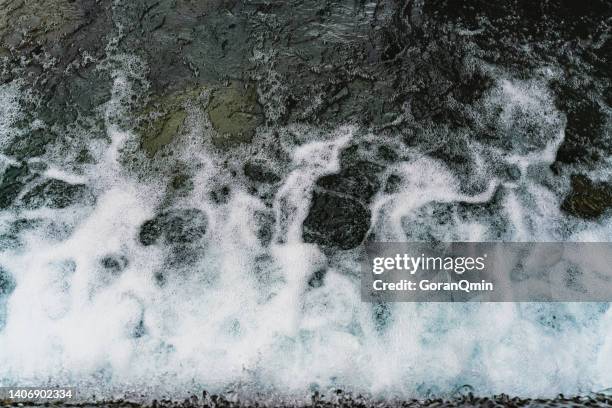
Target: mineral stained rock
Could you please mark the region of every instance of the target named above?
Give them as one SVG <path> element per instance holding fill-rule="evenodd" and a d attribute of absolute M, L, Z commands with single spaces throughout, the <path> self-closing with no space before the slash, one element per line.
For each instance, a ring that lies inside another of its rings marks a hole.
<path fill-rule="evenodd" d="M 171 143 L 183 129 L 184 122 L 187 117 L 187 107 L 189 104 L 201 107 L 202 103 L 200 98 L 207 89 L 206 87 L 196 87 L 162 96 L 154 97 L 139 115 L 140 121 L 138 128 L 138 132 L 141 136 L 142 146 L 147 155 L 151 157 L 159 150 L 163 147 Z"/>
<path fill-rule="evenodd" d="M 594 182 L 588 178 L 582 175 L 574 175 L 571 179 L 571 191 L 562 204 L 562 210 L 574 216 L 585 219 L 590 220 L 596 219 L 612 208 L 612 184 L 603 182 Z"/>
<path fill-rule="evenodd" d="M 262 111 L 257 101 L 257 97 L 256 88 L 251 85 L 243 86 L 239 84 L 234 84 L 214 91 L 208 107 L 208 113 L 213 127 L 216 131 L 218 135 L 213 136 L 213 144 L 220 148 L 228 148 L 241 143 L 248 143 L 252 140 L 254 133 L 256 127 L 262 123 Z"/>

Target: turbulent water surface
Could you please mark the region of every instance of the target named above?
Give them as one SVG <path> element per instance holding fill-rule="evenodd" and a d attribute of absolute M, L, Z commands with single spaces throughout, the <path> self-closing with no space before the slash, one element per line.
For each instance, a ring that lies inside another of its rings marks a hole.
<path fill-rule="evenodd" d="M 0 150 L 0 385 L 65 385 L 78 387 L 82 395 L 115 396 L 126 392 L 179 396 L 192 388 L 299 396 L 336 387 L 365 394 L 407 398 L 451 394 L 465 385 L 479 394 L 503 393 L 538 396 L 599 391 L 612 385 L 612 312 L 606 303 L 371 304 L 360 301 L 358 259 L 363 241 L 612 241 L 610 62 L 611 55 L 610 4 L 600 0 L 588 5 L 518 2 L 495 6 L 478 1 L 375 2 L 87 1 L 44 0 L 35 4 L 9 0 L 1 3 Z"/>

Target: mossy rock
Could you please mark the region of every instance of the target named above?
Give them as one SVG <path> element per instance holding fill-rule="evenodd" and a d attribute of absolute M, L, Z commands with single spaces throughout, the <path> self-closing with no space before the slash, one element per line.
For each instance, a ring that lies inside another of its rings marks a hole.
<path fill-rule="evenodd" d="M 76 2 L 68 0 L 40 0 L 38 1 L 25 1 L 3 2 L 0 14 L 0 43 L 5 47 L 10 48 L 19 47 L 24 40 L 33 40 L 38 43 L 54 42 L 59 40 L 64 36 L 75 31 L 85 21 L 86 15 Z"/>
<path fill-rule="evenodd" d="M 180 133 L 187 115 L 186 106 L 190 103 L 199 104 L 198 100 L 201 94 L 206 91 L 206 87 L 196 87 L 180 92 L 173 93 L 165 96 L 155 98 L 151 101 L 140 115 L 140 125 L 138 130 L 142 138 L 142 147 L 150 158 L 154 156 L 156 152 L 173 141 L 176 136 Z"/>
<path fill-rule="evenodd" d="M 257 101 L 257 95 L 255 86 L 251 85 L 244 86 L 238 83 L 233 83 L 230 86 L 216 90 L 213 95 L 208 107 L 209 118 L 213 127 L 217 133 L 213 138 L 213 143 L 216 147 L 224 149 L 232 147 L 242 143 L 250 143 L 254 135 L 256 128 L 262 123 L 263 119 L 262 110 Z"/>
<path fill-rule="evenodd" d="M 151 136 L 143 138 L 142 146 L 148 155 L 152 156 L 160 149 L 171 142 L 180 131 L 187 114 L 185 110 L 181 109 L 170 113 L 169 113 L 161 117 L 153 122 L 146 134 Z"/>
<path fill-rule="evenodd" d="M 612 208 L 612 184 L 602 182 L 598 183 L 594 182 L 582 175 L 573 175 L 571 182 L 573 188 L 562 204 L 561 209 L 570 214 L 577 217 L 589 220 L 597 219 L 610 209 Z"/>

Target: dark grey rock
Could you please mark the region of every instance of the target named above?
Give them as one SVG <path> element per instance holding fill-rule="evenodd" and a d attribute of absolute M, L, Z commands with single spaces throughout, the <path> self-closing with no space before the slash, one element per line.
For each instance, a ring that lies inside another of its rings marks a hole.
<path fill-rule="evenodd" d="M 368 207 L 370 200 L 382 188 L 378 173 L 384 168 L 380 165 L 361 158 L 367 149 L 357 145 L 351 145 L 343 150 L 340 155 L 341 169 L 338 173 L 324 176 L 317 180 L 309 213 L 303 225 L 303 237 L 306 242 L 316 243 L 326 248 L 349 249 L 356 247 L 363 241 L 370 226 L 370 211 Z"/>
<path fill-rule="evenodd" d="M 257 237 L 263 246 L 269 245 L 273 236 L 274 231 L 275 219 L 274 214 L 270 211 L 265 211 L 259 210 L 255 212 L 256 230 Z"/>
<path fill-rule="evenodd" d="M 205 235 L 207 227 L 207 218 L 204 213 L 196 209 L 190 209 L 186 210 L 180 210 L 167 217 L 166 221 L 165 236 L 167 242 L 172 244 L 189 243 L 199 239 Z"/>
<path fill-rule="evenodd" d="M 378 157 L 383 160 L 391 162 L 395 162 L 399 159 L 399 155 L 391 148 L 390 147 L 385 145 L 382 145 L 378 147 Z"/>
<path fill-rule="evenodd" d="M 385 183 L 384 191 L 388 194 L 392 194 L 398 192 L 399 188 L 401 185 L 402 179 L 399 175 L 393 174 L 391 174 L 387 179 Z"/>
<path fill-rule="evenodd" d="M 316 183 L 317 187 L 342 194 L 346 194 L 361 200 L 367 201 L 379 190 L 380 186 L 377 176 L 377 172 L 381 171 L 381 166 L 368 162 L 362 161 L 351 165 L 350 167 L 344 168 L 337 174 L 328 175 L 320 178 Z"/>
<path fill-rule="evenodd" d="M 147 246 L 155 244 L 162 234 L 162 224 L 159 218 L 154 218 L 146 221 L 141 225 L 139 233 L 139 240 L 142 245 Z"/>
<path fill-rule="evenodd" d="M 606 126 L 606 116 L 601 107 L 580 89 L 575 89 L 567 85 L 557 85 L 555 89 L 557 93 L 558 105 L 566 114 L 567 120 L 564 139 L 557 152 L 556 162 L 563 164 L 592 164 L 609 156 L 612 152 L 612 139 Z"/>
<path fill-rule="evenodd" d="M 206 232 L 208 223 L 206 215 L 198 209 L 181 209 L 179 210 L 170 210 L 162 213 L 150 220 L 148 220 L 141 226 L 139 234 L 139 240 L 144 246 L 154 245 L 161 237 L 167 244 L 186 244 L 194 242 L 202 238 Z"/>
<path fill-rule="evenodd" d="M 89 188 L 83 184 L 72 184 L 56 179 L 50 179 L 34 187 L 23 196 L 21 200 L 24 205 L 30 208 L 36 208 L 45 207 L 61 209 L 76 204 L 84 204 L 89 205 L 95 202 L 95 197 Z"/>
<path fill-rule="evenodd" d="M 119 275 L 129 264 L 128 258 L 123 255 L 108 255 L 103 257 L 100 261 L 101 266 L 112 275 L 115 276 Z"/>
<path fill-rule="evenodd" d="M 173 271 L 179 268 L 192 266 L 196 264 L 197 260 L 201 258 L 202 255 L 201 248 L 183 244 L 180 244 L 171 246 L 170 252 L 164 262 L 165 267 L 169 270 Z"/>
<path fill-rule="evenodd" d="M 280 177 L 271 169 L 265 164 L 251 161 L 249 161 L 243 166 L 244 173 L 249 179 L 255 182 L 268 183 L 275 183 L 280 181 Z"/>
<path fill-rule="evenodd" d="M 16 287 L 16 283 L 14 278 L 12 276 L 7 270 L 0 266 L 0 297 L 4 297 L 9 295 L 13 292 Z"/>
<path fill-rule="evenodd" d="M 177 174 L 172 180 L 170 185 L 174 191 L 175 194 L 185 194 L 193 190 L 193 182 L 189 176 L 185 174 Z"/>
<path fill-rule="evenodd" d="M 0 266 L 0 333 L 4 327 L 6 323 L 7 309 L 7 304 L 8 298 L 15 289 L 16 287 L 16 283 L 14 278 L 7 270 Z"/>
<path fill-rule="evenodd" d="M 311 288 L 318 288 L 322 286 L 324 282 L 325 276 L 327 271 L 325 269 L 321 269 L 316 271 L 312 274 L 308 280 L 308 286 Z"/>
<path fill-rule="evenodd" d="M 345 250 L 357 247 L 363 240 L 369 228 L 371 214 L 369 209 L 356 199 L 342 197 L 332 193 L 315 191 L 309 213 L 303 225 L 303 238 L 305 242 L 318 244 L 324 247 Z"/>
<path fill-rule="evenodd" d="M 6 154 L 18 160 L 22 160 L 41 156 L 45 153 L 47 144 L 56 139 L 56 135 L 52 131 L 45 129 L 40 129 L 28 133 L 17 138 L 6 148 Z"/>
<path fill-rule="evenodd" d="M 26 185 L 31 180 L 35 177 L 30 171 L 26 163 L 18 165 L 11 165 L 5 170 L 0 183 L 0 209 L 5 209 L 12 205 L 15 200 Z"/>
<path fill-rule="evenodd" d="M 215 188 L 209 194 L 212 201 L 217 204 L 221 204 L 226 203 L 230 195 L 231 191 L 230 187 L 226 185 Z"/>

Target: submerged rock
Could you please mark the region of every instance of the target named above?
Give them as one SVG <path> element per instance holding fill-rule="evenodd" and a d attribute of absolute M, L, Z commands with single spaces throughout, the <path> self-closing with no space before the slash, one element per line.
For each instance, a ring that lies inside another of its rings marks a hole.
<path fill-rule="evenodd" d="M 0 266 L 0 297 L 7 296 L 13 292 L 16 287 L 16 283 L 14 279 L 9 272 Z"/>
<path fill-rule="evenodd" d="M 46 146 L 57 137 L 55 136 L 52 131 L 45 129 L 38 129 L 27 134 L 22 137 L 19 137 L 12 141 L 10 145 L 5 149 L 6 154 L 18 160 L 22 160 L 42 156 L 46 151 Z"/>
<path fill-rule="evenodd" d="M 255 182 L 268 183 L 275 183 L 280 181 L 280 177 L 272 170 L 266 164 L 252 161 L 248 161 L 243 167 L 244 173 L 249 179 Z"/>
<path fill-rule="evenodd" d="M 85 204 L 91 204 L 95 201 L 95 197 L 89 188 L 84 184 L 71 184 L 61 180 L 55 179 L 50 179 L 34 187 L 23 196 L 21 200 L 23 204 L 30 208 L 36 208 L 45 207 L 61 209 L 73 205 L 80 203 Z"/>
<path fill-rule="evenodd" d="M 344 150 L 341 156 L 341 161 L 344 165 L 339 173 L 324 176 L 317 180 L 309 213 L 303 225 L 303 238 L 305 242 L 318 244 L 324 247 L 345 250 L 355 248 L 363 242 L 370 226 L 371 213 L 368 206 L 371 199 L 381 187 L 377 174 L 383 168 L 377 164 L 355 158 L 360 154 L 353 147 Z"/>
<path fill-rule="evenodd" d="M 303 240 L 308 243 L 315 243 L 324 247 L 346 250 L 357 247 L 363 240 L 369 228 L 371 213 L 369 209 L 357 200 L 340 196 L 332 193 L 315 191 L 309 213 L 303 225 Z"/>
<path fill-rule="evenodd" d="M 158 150 L 172 142 L 180 132 L 187 117 L 187 106 L 190 104 L 196 105 L 200 104 L 200 96 L 208 89 L 205 87 L 195 87 L 179 92 L 155 98 L 151 101 L 140 115 L 140 123 L 138 130 L 141 135 L 142 141 L 142 147 L 149 157 L 153 157 Z"/>
<path fill-rule="evenodd" d="M 142 224 L 139 234 L 139 240 L 142 245 L 147 246 L 155 244 L 161 239 L 168 244 L 185 244 L 194 242 L 202 238 L 206 233 L 208 223 L 206 215 L 201 211 L 197 209 L 181 209 L 179 210 L 170 210 L 162 213 Z"/>
<path fill-rule="evenodd" d="M 573 175 L 571 181 L 571 191 L 562 204 L 561 209 L 570 214 L 577 217 L 589 220 L 597 219 L 607 211 L 612 208 L 612 184 L 603 182 L 594 182 L 585 176 L 581 175 Z"/>
<path fill-rule="evenodd" d="M 225 149 L 241 143 L 248 143 L 252 140 L 256 127 L 260 125 L 263 121 L 262 110 L 257 101 L 257 95 L 256 88 L 252 85 L 242 86 L 239 84 L 235 83 L 227 87 L 219 89 L 214 92 L 208 107 L 208 114 L 213 127 L 217 131 L 217 135 L 213 137 L 213 144 L 219 148 Z"/>
<path fill-rule="evenodd" d="M 30 172 L 28 166 L 24 162 L 24 164 L 8 166 L 3 175 L 0 184 L 0 209 L 6 209 L 12 204 L 29 181 L 34 177 Z"/>
<path fill-rule="evenodd" d="M 100 261 L 101 266 L 111 274 L 111 275 L 116 276 L 118 275 L 128 266 L 129 262 L 127 258 L 123 255 L 105 255 Z"/>
<path fill-rule="evenodd" d="M 11 274 L 0 265 L 0 330 L 1 332 L 6 323 L 6 319 L 7 313 L 6 306 L 8 298 L 16 288 L 16 284 L 15 280 Z"/>
<path fill-rule="evenodd" d="M 142 136 L 142 147 L 151 158 L 161 148 L 171 143 L 181 132 L 188 114 L 188 107 L 191 106 L 202 113 L 206 112 L 215 131 L 212 141 L 215 146 L 222 149 L 227 149 L 242 143 L 249 143 L 254 135 L 256 127 L 263 123 L 262 109 L 257 102 L 257 94 L 256 89 L 253 85 L 243 86 L 235 82 L 227 87 L 218 88 L 214 91 L 207 104 L 203 96 L 212 86 L 203 85 L 190 88 L 161 97 L 155 97 L 148 105 L 140 115 L 140 121 L 139 132 Z"/>
<path fill-rule="evenodd" d="M 145 150 L 149 155 L 153 155 L 158 150 L 162 147 L 170 143 L 172 140 L 178 133 L 187 115 L 184 110 L 181 109 L 176 111 L 169 113 L 158 120 L 152 134 L 152 137 L 143 142 L 143 146 Z"/>
<path fill-rule="evenodd" d="M 274 215 L 272 211 L 265 210 L 260 210 L 255 212 L 254 217 L 255 225 L 255 229 L 256 235 L 260 243 L 265 246 L 269 245 L 272 239 L 274 231 L 275 219 Z"/>

